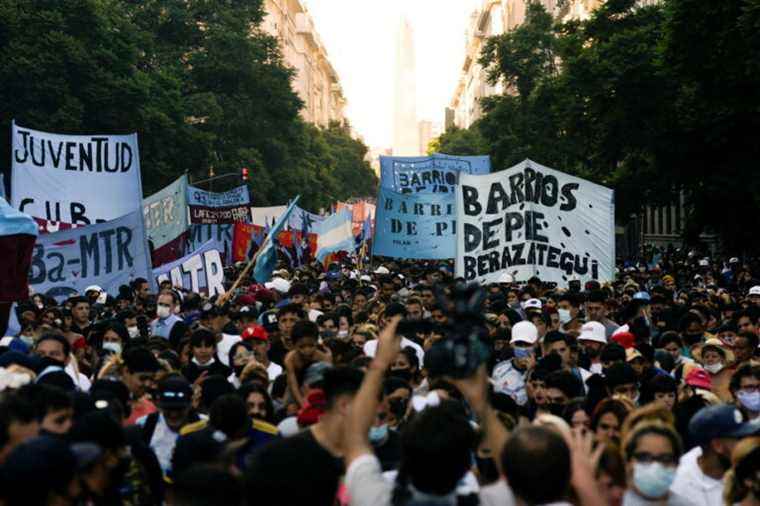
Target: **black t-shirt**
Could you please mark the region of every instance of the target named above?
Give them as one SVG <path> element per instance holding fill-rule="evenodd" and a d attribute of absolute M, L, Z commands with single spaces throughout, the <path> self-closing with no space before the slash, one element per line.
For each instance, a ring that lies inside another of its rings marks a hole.
<path fill-rule="evenodd" d="M 388 437 L 386 441 L 379 446 L 373 445 L 374 452 L 379 461 L 380 461 L 383 472 L 397 469 L 401 460 L 401 436 L 397 431 L 390 429 L 388 433 Z"/>
<path fill-rule="evenodd" d="M 279 364 L 284 364 L 284 360 L 285 356 L 288 352 L 285 346 L 280 339 L 278 339 L 271 342 L 270 348 L 268 352 L 268 357 L 270 361 Z"/>
<path fill-rule="evenodd" d="M 308 429 L 292 437 L 276 441 L 263 447 L 253 455 L 250 466 L 246 472 L 246 486 L 249 504 L 266 504 L 270 506 L 296 506 L 300 505 L 317 506 L 321 505 L 330 506 L 334 503 L 340 478 L 344 473 L 343 460 L 332 455 L 317 442 L 311 431 Z"/>

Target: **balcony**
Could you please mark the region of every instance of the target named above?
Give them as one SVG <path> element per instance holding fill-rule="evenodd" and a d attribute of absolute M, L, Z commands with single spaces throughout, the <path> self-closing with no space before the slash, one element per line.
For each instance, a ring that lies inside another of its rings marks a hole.
<path fill-rule="evenodd" d="M 305 13 L 297 13 L 295 17 L 296 32 L 300 35 L 302 35 L 309 40 L 312 44 L 316 44 L 316 40 L 315 35 L 316 33 L 313 22 L 309 15 Z"/>

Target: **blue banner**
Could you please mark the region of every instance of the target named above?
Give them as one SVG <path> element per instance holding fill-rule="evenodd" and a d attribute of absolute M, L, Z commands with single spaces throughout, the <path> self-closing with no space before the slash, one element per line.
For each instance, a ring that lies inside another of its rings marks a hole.
<path fill-rule="evenodd" d="M 184 251 L 188 252 L 197 250 L 210 240 L 215 248 L 222 254 L 222 258 L 225 265 L 230 265 L 232 261 L 234 224 L 221 224 L 217 225 L 209 224 L 205 225 L 197 224 L 191 224 L 187 238 Z"/>
<path fill-rule="evenodd" d="M 376 212 L 375 233 L 373 243 L 373 255 L 412 259 L 448 259 L 456 257 L 456 200 L 449 194 L 404 194 L 381 188 L 379 195 Z"/>
<path fill-rule="evenodd" d="M 475 175 L 490 174 L 490 158 L 486 156 L 453 156 L 442 154 L 435 154 L 425 157 L 392 157 L 380 156 L 381 172 L 381 187 L 400 193 L 442 193 L 454 196 L 460 173 Z"/>
<path fill-rule="evenodd" d="M 112 295 L 118 295 L 119 287 L 139 277 L 151 280 L 150 260 L 143 226 L 142 211 L 136 211 L 115 220 L 39 236 L 34 247 L 29 275 L 29 283 L 37 293 L 43 293 L 60 301 L 82 292 L 88 285 L 98 285 Z"/>
<path fill-rule="evenodd" d="M 212 297 L 224 293 L 224 277 L 223 266 L 219 250 L 215 248 L 214 241 L 208 241 L 197 250 L 178 260 L 153 269 L 153 275 L 158 285 L 165 280 L 170 280 L 173 287 L 186 289 Z"/>

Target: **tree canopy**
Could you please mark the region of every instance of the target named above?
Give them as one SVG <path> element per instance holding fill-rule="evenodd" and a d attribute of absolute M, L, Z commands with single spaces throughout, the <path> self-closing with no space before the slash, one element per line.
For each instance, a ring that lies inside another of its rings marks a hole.
<path fill-rule="evenodd" d="M 635 0 L 609 0 L 586 21 L 555 22 L 539 3 L 529 5 L 526 21 L 515 30 L 489 39 L 479 60 L 494 83 L 503 83 L 506 93 L 482 100 L 483 117 L 469 129 L 449 131 L 437 141 L 440 151 L 462 154 L 462 139 L 477 139 L 484 152 L 491 155 L 495 169 L 502 169 L 528 158 L 615 188 L 617 212 L 622 221 L 648 204 L 667 204 L 682 192 L 687 198 L 687 239 L 695 239 L 702 231 L 720 232 L 727 247 L 747 248 L 760 242 L 752 230 L 750 218 L 758 208 L 760 178 L 750 177 L 759 149 L 753 138 L 760 120 L 759 48 L 760 0 L 729 0 L 708 3 L 698 0 L 665 0 L 653 6 L 639 6 Z"/>
<path fill-rule="evenodd" d="M 250 187 L 255 205 L 281 204 L 301 192 L 303 207 L 322 208 L 334 199 L 373 195 L 377 179 L 363 158 L 367 148 L 351 137 L 348 127 L 317 128 L 304 122 L 298 114 L 303 104 L 290 85 L 295 72 L 284 63 L 277 41 L 258 28 L 264 16 L 261 0 L 232 1 L 214 0 L 13 0 L 0 3 L 0 55 L 5 63 L 0 68 L 0 125 L 7 133 L 12 119 L 27 127 L 54 132 L 111 134 L 137 132 L 139 137 L 144 193 L 152 193 L 187 171 L 195 180 L 204 179 L 212 166 L 216 174 L 239 173 L 242 167 L 250 168 Z M 10 161 L 9 136 L 5 135 L 0 142 L 0 155 Z"/>

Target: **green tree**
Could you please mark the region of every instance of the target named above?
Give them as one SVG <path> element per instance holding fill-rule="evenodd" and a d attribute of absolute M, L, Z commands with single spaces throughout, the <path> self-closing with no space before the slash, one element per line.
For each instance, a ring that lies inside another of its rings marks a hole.
<path fill-rule="evenodd" d="M 455 127 L 448 130 L 437 138 L 432 140 L 428 148 L 428 154 L 439 153 L 464 156 L 475 156 L 482 155 L 488 152 L 488 147 L 476 125 L 468 129 L 462 129 Z"/>

